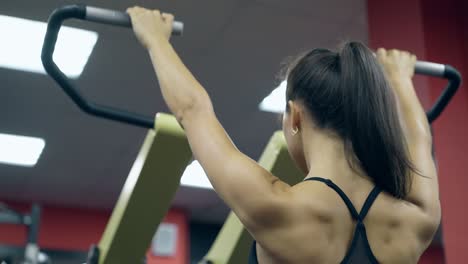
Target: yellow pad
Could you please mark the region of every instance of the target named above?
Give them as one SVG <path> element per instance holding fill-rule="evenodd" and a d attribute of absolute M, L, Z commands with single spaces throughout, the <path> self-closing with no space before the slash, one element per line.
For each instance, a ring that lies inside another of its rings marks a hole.
<path fill-rule="evenodd" d="M 156 231 L 158 226 L 168 211 L 171 202 L 180 183 L 181 176 L 192 156 L 191 151 L 183 130 L 173 116 L 165 114 L 156 114 L 154 130 L 149 130 L 141 149 L 125 183 L 107 226 L 99 244 L 100 254 L 99 264 L 118 264 L 141 263 L 150 244 L 152 238 Z"/>
<path fill-rule="evenodd" d="M 252 242 L 252 238 L 235 214 L 231 212 L 216 239 L 213 245 L 201 263 L 226 264 L 232 264 L 247 263 L 249 251 Z M 289 155 L 283 133 L 279 131 L 274 134 L 270 140 L 259 161 L 260 165 L 288 184 L 293 185 L 303 180 L 305 176 L 297 168 L 291 159 Z"/>

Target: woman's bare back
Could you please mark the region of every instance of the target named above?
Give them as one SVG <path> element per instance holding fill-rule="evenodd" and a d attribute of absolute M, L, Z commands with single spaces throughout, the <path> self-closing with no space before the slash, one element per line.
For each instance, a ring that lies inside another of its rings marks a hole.
<path fill-rule="evenodd" d="M 349 251 L 356 227 L 356 223 L 345 203 L 335 191 L 322 182 L 312 181 L 306 181 L 294 186 L 294 197 L 295 203 L 291 204 L 290 225 L 284 229 L 265 236 L 257 245 L 257 256 L 260 264 L 293 263 L 341 263 Z M 397 199 L 382 191 L 370 208 L 367 215 L 363 221 L 371 251 L 379 263 L 416 263 L 420 256 L 430 243 L 437 227 L 418 206 L 404 200 Z M 335 182 L 350 200 L 359 213 L 373 187 L 369 181 L 362 179 L 359 183 Z"/>

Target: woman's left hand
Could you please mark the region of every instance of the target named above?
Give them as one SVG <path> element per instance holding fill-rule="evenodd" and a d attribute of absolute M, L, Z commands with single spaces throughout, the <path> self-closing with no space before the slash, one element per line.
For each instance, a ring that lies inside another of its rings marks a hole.
<path fill-rule="evenodd" d="M 172 27 L 174 19 L 174 16 L 171 14 L 162 13 L 158 10 L 151 10 L 136 6 L 137 7 L 128 8 L 126 12 L 130 15 L 134 33 L 140 42 L 145 48 L 149 48 L 152 43 L 156 41 L 163 40 L 169 40 L 172 33 Z"/>

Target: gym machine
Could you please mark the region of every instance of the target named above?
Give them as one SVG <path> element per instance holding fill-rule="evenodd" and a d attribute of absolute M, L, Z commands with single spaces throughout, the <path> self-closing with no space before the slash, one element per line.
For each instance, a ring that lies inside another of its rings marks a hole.
<path fill-rule="evenodd" d="M 40 251 L 38 243 L 38 238 L 41 214 L 41 207 L 37 204 L 32 205 L 30 213 L 24 214 L 11 209 L 6 204 L 0 203 L 0 224 L 10 224 L 26 226 L 27 230 L 27 238 L 24 250 L 24 258 L 21 260 L 16 260 L 16 256 L 10 256 L 9 252 L 0 249 L 0 264 L 15 264 L 19 263 L 24 264 L 46 264 L 50 263 L 47 255 Z"/>
<path fill-rule="evenodd" d="M 95 103 L 86 99 L 53 61 L 53 54 L 59 30 L 64 21 L 71 18 L 124 27 L 131 27 L 130 17 L 124 12 L 82 5 L 70 5 L 56 9 L 50 16 L 41 56 L 44 67 L 48 73 L 81 110 L 91 115 L 149 129 L 145 140 L 127 179 L 99 244 L 91 247 L 87 264 L 98 264 L 141 263 L 153 235 L 168 209 L 171 201 L 179 184 L 182 173 L 192 156 L 187 140 L 182 129 L 173 116 L 158 113 L 155 118 L 145 116 L 120 109 Z M 248 250 L 252 239 L 235 214 L 231 212 L 207 256 L 199 263 L 234 264 L 243 263 L 247 260 Z M 289 184 L 295 184 L 305 177 L 299 172 L 289 157 L 282 132 L 276 132 L 272 137 L 258 163 Z M 461 77 L 457 70 L 450 66 L 431 62 L 417 61 L 415 73 L 448 79 L 448 85 L 432 107 L 426 112 L 429 122 L 434 121 L 443 111 L 460 85 Z M 173 25 L 173 35 L 182 35 L 183 23 L 175 21 Z M 153 200 L 156 192 L 158 199 Z"/>
<path fill-rule="evenodd" d="M 130 171 L 99 244 L 91 247 L 87 262 L 89 264 L 115 264 L 142 263 L 146 252 L 153 236 L 168 210 L 171 202 L 179 185 L 182 174 L 191 159 L 192 155 L 188 142 L 182 129 L 174 117 L 166 114 L 157 114 L 155 118 L 132 113 L 123 110 L 94 103 L 85 98 L 74 85 L 57 66 L 53 60 L 53 54 L 59 31 L 62 24 L 65 20 L 71 18 L 125 27 L 131 27 L 130 19 L 127 13 L 83 5 L 70 5 L 56 9 L 49 18 L 41 56 L 44 67 L 49 75 L 53 78 L 71 99 L 86 113 L 108 119 L 146 128 L 148 132 L 138 155 Z M 175 21 L 173 25 L 173 35 L 181 35 L 183 30 L 183 23 Z"/>

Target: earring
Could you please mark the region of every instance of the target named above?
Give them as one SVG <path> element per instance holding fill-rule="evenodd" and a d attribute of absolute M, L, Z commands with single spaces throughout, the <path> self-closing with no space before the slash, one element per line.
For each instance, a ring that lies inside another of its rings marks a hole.
<path fill-rule="evenodd" d="M 294 127 L 296 128 L 292 129 L 292 135 L 294 136 L 298 133 L 299 129 L 298 127 Z"/>

